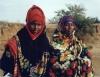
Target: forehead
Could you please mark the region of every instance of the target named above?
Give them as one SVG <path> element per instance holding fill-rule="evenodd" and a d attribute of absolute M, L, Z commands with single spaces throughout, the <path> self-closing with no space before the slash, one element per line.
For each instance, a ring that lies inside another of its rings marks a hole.
<path fill-rule="evenodd" d="M 34 21 L 29 22 L 29 24 L 34 24 L 41 25 L 38 21 L 34 20 Z"/>
<path fill-rule="evenodd" d="M 76 25 L 72 22 L 68 22 L 64 24 L 66 25 L 64 26 L 71 25 L 75 26 Z"/>
<path fill-rule="evenodd" d="M 66 24 L 75 24 L 72 22 L 66 22 Z"/>

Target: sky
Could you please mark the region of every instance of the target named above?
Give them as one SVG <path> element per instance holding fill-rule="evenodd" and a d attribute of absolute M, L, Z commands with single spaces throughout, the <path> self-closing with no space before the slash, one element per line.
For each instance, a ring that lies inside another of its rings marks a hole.
<path fill-rule="evenodd" d="M 37 5 L 43 9 L 41 10 L 43 10 L 46 17 L 46 21 L 47 21 L 53 17 L 54 17 L 56 13 L 54 12 L 61 9 L 65 9 L 67 4 L 71 4 L 72 5 L 77 4 L 83 6 L 86 10 L 86 15 L 92 17 L 98 17 L 100 20 L 100 0 L 0 0 L 0 21 L 16 22 L 25 23 L 26 17 L 27 12 L 29 8 L 33 5 Z"/>

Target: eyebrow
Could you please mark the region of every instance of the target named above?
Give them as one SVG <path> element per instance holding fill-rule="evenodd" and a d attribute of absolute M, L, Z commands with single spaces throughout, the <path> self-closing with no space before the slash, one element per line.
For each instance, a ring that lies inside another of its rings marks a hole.
<path fill-rule="evenodd" d="M 74 23 L 72 22 L 66 22 L 69 23 Z"/>

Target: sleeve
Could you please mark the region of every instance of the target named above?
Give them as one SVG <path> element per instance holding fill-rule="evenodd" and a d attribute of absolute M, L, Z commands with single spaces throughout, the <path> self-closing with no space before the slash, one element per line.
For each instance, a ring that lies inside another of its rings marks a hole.
<path fill-rule="evenodd" d="M 12 72 L 14 65 L 14 59 L 10 52 L 9 48 L 7 47 L 6 47 L 4 52 L 0 61 L 0 70 L 1 68 L 4 72 L 4 74 L 8 73 L 12 73 Z"/>
<path fill-rule="evenodd" d="M 60 51 L 61 50 L 55 49 L 51 46 L 50 47 L 50 63 L 52 64 L 56 63 L 57 59 L 58 61 L 61 54 Z"/>

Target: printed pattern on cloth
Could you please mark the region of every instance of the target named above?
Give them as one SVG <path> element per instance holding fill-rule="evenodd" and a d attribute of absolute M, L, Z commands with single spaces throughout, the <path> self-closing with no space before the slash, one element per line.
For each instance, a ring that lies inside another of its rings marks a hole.
<path fill-rule="evenodd" d="M 93 72 L 91 59 L 90 57 L 92 56 L 88 56 L 87 53 L 88 52 L 89 52 L 86 46 L 74 36 L 74 33 L 73 36 L 71 38 L 67 37 L 59 32 L 55 34 L 53 34 L 53 40 L 52 44 L 54 48 L 58 50 L 59 55 L 57 55 L 56 51 L 55 53 L 52 57 L 51 59 L 51 63 L 52 67 L 50 69 L 50 73 L 51 77 L 68 77 L 66 76 L 71 77 L 79 77 L 77 76 L 81 77 L 79 76 L 86 77 L 93 77 Z"/>
<path fill-rule="evenodd" d="M 16 36 L 16 40 L 17 40 L 17 47 L 18 47 L 18 51 L 17 51 L 17 57 L 16 57 L 15 69 L 14 69 L 14 73 L 15 74 L 14 77 L 16 77 L 18 73 L 19 70 L 22 73 L 23 71 L 27 71 L 27 73 L 29 73 L 29 77 L 34 77 L 36 75 L 38 77 L 38 76 L 40 77 L 41 76 L 45 73 L 46 70 L 47 62 L 48 61 L 48 56 L 49 55 L 48 52 L 45 52 L 43 53 L 41 60 L 38 64 L 36 64 L 36 66 L 33 66 L 32 63 L 29 62 L 29 60 L 24 57 L 24 55 L 22 54 L 22 52 L 21 52 L 21 46 L 20 46 L 20 43 L 18 37 Z M 16 67 L 18 68 L 18 67 L 20 67 L 20 69 L 16 69 Z M 21 69 L 21 70 L 20 70 Z"/>

